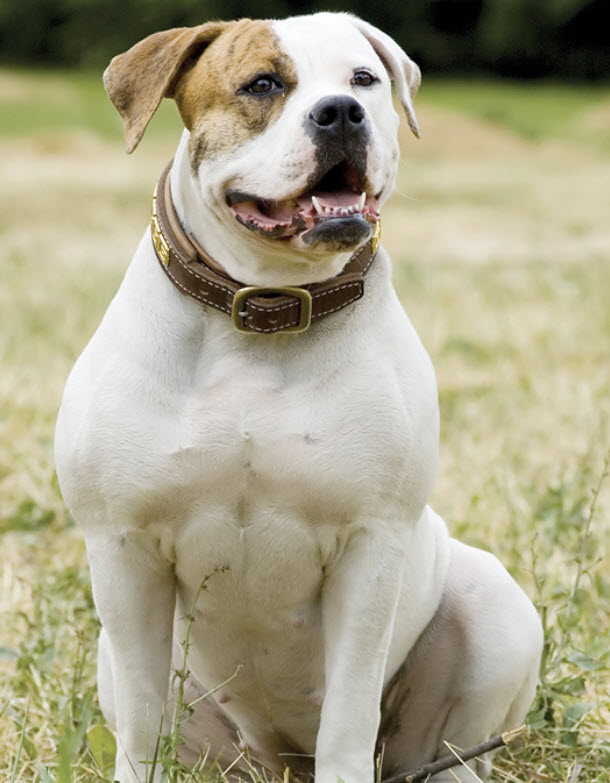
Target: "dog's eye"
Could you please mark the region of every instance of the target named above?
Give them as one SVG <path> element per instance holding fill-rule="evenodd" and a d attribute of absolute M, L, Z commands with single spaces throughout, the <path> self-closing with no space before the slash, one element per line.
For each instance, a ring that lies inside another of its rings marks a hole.
<path fill-rule="evenodd" d="M 273 76 L 264 74 L 258 76 L 250 82 L 242 87 L 237 92 L 255 95 L 267 95 L 278 92 L 284 92 L 284 86 L 278 78 Z"/>
<path fill-rule="evenodd" d="M 351 83 L 356 86 L 362 86 L 367 87 L 373 84 L 379 80 L 370 72 L 368 70 L 360 69 L 355 72 L 353 77 Z"/>

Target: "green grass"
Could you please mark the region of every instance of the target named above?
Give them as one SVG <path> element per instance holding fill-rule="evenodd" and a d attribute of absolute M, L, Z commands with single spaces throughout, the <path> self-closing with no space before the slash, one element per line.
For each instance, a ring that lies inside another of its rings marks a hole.
<path fill-rule="evenodd" d="M 417 143 L 402 129 L 403 155 L 397 194 L 384 211 L 384 241 L 394 257 L 396 287 L 437 367 L 442 421 L 441 464 L 433 500 L 456 536 L 496 553 L 540 607 L 547 640 L 540 690 L 529 717 L 530 730 L 522 747 L 498 754 L 493 780 L 608 783 L 610 762 L 610 577 L 608 569 L 609 480 L 601 482 L 610 443 L 610 307 L 610 162 L 607 155 L 610 94 L 605 88 L 425 80 L 416 105 L 424 137 Z M 6 186 L 0 194 L 0 261 L 4 277 L 0 292 L 0 531 L 3 553 L 0 574 L 0 780 L 29 782 L 110 781 L 114 740 L 106 728 L 95 695 L 96 620 L 82 538 L 63 505 L 54 476 L 52 450 L 54 420 L 66 375 L 102 316 L 147 223 L 153 182 L 173 152 L 179 127 L 169 101 L 132 158 L 123 155 L 120 123 L 104 96 L 99 75 L 0 71 L 0 173 Z M 170 765 L 175 749 L 169 741 L 161 754 Z"/>
<path fill-rule="evenodd" d="M 107 109 L 109 105 L 104 90 L 101 73 L 88 72 L 65 72 L 60 70 L 30 71 L 4 69 L 0 89 L 3 110 L 0 120 L 0 136 L 11 137 L 29 137 L 61 131 L 87 131 L 109 141 L 119 143 L 122 137 L 122 131 L 120 117 Z M 155 117 L 155 134 L 161 137 L 172 138 L 181 127 L 173 102 L 165 101 Z"/>
<path fill-rule="evenodd" d="M 418 102 L 443 106 L 511 130 L 527 139 L 542 140 L 571 137 L 585 115 L 602 108 L 610 109 L 608 91 L 595 86 L 575 85 L 553 82 L 543 83 L 517 82 L 467 80 L 460 81 L 432 79 L 423 83 Z M 610 145 L 610 126 L 606 123 L 600 134 Z"/>

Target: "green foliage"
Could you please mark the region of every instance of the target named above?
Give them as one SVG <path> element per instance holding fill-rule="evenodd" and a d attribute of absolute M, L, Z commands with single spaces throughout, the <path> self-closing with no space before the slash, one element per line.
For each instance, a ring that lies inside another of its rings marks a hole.
<path fill-rule="evenodd" d="M 0 535 L 7 532 L 16 530 L 22 532 L 31 531 L 33 532 L 52 524 L 55 519 L 55 512 L 52 510 L 47 510 L 41 509 L 32 499 L 28 499 L 21 502 L 17 510 L 4 519 L 0 518 Z"/>
<path fill-rule="evenodd" d="M 0 116 L 0 136 L 27 136 L 70 129 L 86 130 L 121 144 L 123 133 L 119 116 L 111 107 L 104 90 L 100 70 L 85 70 L 69 73 L 56 70 L 47 69 L 44 73 L 32 72 L 30 85 L 14 91 L 3 101 Z M 176 139 L 182 127 L 173 101 L 163 101 L 155 115 L 154 127 L 161 136 Z M 10 76 L 11 70 L 5 72 Z"/>
<path fill-rule="evenodd" d="M 33 589 L 33 602 L 29 611 L 21 613 L 21 620 L 26 629 L 18 649 L 7 651 L 14 663 L 12 686 L 13 696 L 5 711 L 5 717 L 11 720 L 19 737 L 17 748 L 12 760 L 12 770 L 21 780 L 25 769 L 35 770 L 37 783 L 72 783 L 75 766 L 88 763 L 91 756 L 87 741 L 89 726 L 101 723 L 101 717 L 93 702 L 93 693 L 88 685 L 94 668 L 93 645 L 97 624 L 94 615 L 88 571 L 70 565 L 59 571 L 45 563 L 40 570 L 40 579 Z M 54 723 L 54 764 L 50 766 L 41 753 L 49 719 Z M 94 781 L 100 779 L 93 775 L 89 780 Z"/>
<path fill-rule="evenodd" d="M 483 59 L 490 64 L 494 63 L 499 73 L 524 76 L 546 74 L 550 70 L 572 76 L 610 75 L 610 59 L 603 50 L 596 25 L 602 24 L 603 1 L 558 0 L 542 3 L 525 0 L 504 0 L 500 2 L 484 2 L 476 34 L 476 47 Z"/>
<path fill-rule="evenodd" d="M 449 80 L 432 77 L 425 80 L 417 97 L 417 104 L 430 102 L 454 109 L 465 115 L 474 117 L 501 127 L 511 130 L 528 139 L 537 140 L 568 134 L 575 119 L 585 110 L 596 103 L 600 97 L 599 87 L 582 85 L 578 86 L 555 83 L 534 86 L 515 81 L 511 82 L 487 79 Z M 610 137 L 610 132 L 606 132 L 606 138 Z"/>
<path fill-rule="evenodd" d="M 390 33 L 429 71 L 458 71 L 487 70 L 518 76 L 561 74 L 571 77 L 601 77 L 610 75 L 610 53 L 600 30 L 605 27 L 604 0 L 554 0 L 543 3 L 527 0 L 411 0 L 407 4 L 396 0 L 376 6 L 362 0 L 315 0 L 303 3 L 296 0 L 268 0 L 247 5 L 247 15 L 273 18 L 321 10 L 340 10 L 354 12 Z M 30 62 L 68 64 L 102 67 L 111 57 L 152 32 L 178 26 L 195 25 L 207 20 L 239 18 L 245 15 L 243 4 L 234 0 L 132 0 L 128 3 L 118 0 L 4 0 L 0 6 L 0 58 L 6 62 Z"/>
<path fill-rule="evenodd" d="M 87 731 L 87 739 L 93 760 L 101 776 L 110 778 L 114 770 L 115 757 L 116 753 L 116 741 L 111 731 L 104 724 L 94 724 Z"/>

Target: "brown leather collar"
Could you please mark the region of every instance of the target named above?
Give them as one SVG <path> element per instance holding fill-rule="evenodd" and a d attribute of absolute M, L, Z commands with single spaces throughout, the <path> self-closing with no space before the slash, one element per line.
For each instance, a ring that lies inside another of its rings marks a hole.
<path fill-rule="evenodd" d="M 297 332 L 306 330 L 312 321 L 339 310 L 361 298 L 364 291 L 364 278 L 376 255 L 380 231 L 379 222 L 374 237 L 354 254 L 339 275 L 329 280 L 300 287 L 269 287 L 247 286 L 229 277 L 201 247 L 192 234 L 186 235 L 177 218 L 171 196 L 169 172 L 171 168 L 171 161 L 159 179 L 153 198 L 151 233 L 156 254 L 162 268 L 174 284 L 181 292 L 230 315 L 236 328 L 241 332 L 266 334 L 280 332 Z"/>

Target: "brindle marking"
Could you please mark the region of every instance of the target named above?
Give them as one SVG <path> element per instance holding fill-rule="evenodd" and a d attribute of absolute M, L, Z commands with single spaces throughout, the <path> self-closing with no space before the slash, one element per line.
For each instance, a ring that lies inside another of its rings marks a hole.
<path fill-rule="evenodd" d="M 104 84 L 109 97 L 123 120 L 127 152 L 131 153 L 137 146 L 149 122 L 163 97 L 172 97 L 172 87 L 183 65 L 195 53 L 200 54 L 207 45 L 231 24 L 219 22 L 205 24 L 191 28 L 176 28 L 151 35 L 136 44 L 126 52 L 113 58 L 104 75 Z"/>
<path fill-rule="evenodd" d="M 297 85 L 296 69 L 291 58 L 279 48 L 269 21 L 243 19 L 236 22 L 213 22 L 190 28 L 177 28 L 153 34 L 112 60 L 104 75 L 104 83 L 109 96 L 123 120 L 127 151 L 132 152 L 140 141 L 147 125 L 163 97 L 174 97 L 186 128 L 191 132 L 191 151 L 193 171 L 197 169 L 202 159 L 228 153 L 249 139 L 263 132 L 281 112 L 284 100 Z M 285 92 L 267 96 L 241 94 L 237 91 L 261 74 L 276 75 L 283 83 Z"/>
<path fill-rule="evenodd" d="M 234 23 L 209 45 L 202 57 L 180 77 L 175 87 L 174 96 L 185 126 L 191 133 L 190 146 L 192 171 L 196 173 L 201 161 L 229 153 L 250 139 L 262 133 L 281 113 L 285 99 L 297 86 L 296 71 L 292 59 L 278 47 L 270 22 L 245 19 Z M 282 82 L 285 89 L 272 95 L 253 95 L 240 92 L 241 88 L 262 74 L 276 75 Z"/>

